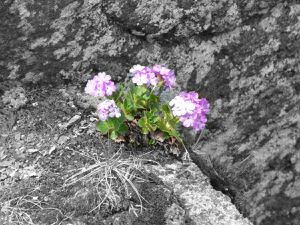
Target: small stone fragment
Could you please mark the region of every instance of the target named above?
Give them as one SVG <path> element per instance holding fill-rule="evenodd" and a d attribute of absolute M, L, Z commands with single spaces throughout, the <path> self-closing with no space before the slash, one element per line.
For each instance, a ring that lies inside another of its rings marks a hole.
<path fill-rule="evenodd" d="M 32 133 L 30 133 L 27 137 L 27 142 L 31 142 L 34 141 L 35 137 L 36 136 Z"/>
<path fill-rule="evenodd" d="M 6 179 L 8 176 L 6 174 L 2 174 L 1 173 L 0 178 L 1 181 Z"/>
<path fill-rule="evenodd" d="M 21 139 L 21 135 L 18 131 L 15 135 L 15 140 L 18 141 Z"/>
<path fill-rule="evenodd" d="M 185 210 L 183 209 L 178 205 L 174 203 L 168 208 L 167 209 L 165 215 L 166 221 L 166 225 L 181 225 L 185 224 Z"/>
<path fill-rule="evenodd" d="M 81 119 L 81 115 L 76 115 L 72 117 L 67 123 L 60 125 L 59 124 L 60 129 L 66 129 L 75 123 L 80 119 Z"/>
<path fill-rule="evenodd" d="M 9 107 L 16 109 L 18 109 L 26 104 L 28 100 L 25 94 L 25 90 L 21 87 L 15 87 L 17 88 L 13 88 L 10 90 L 5 92 L 2 98 L 3 103 L 9 105 Z"/>
<path fill-rule="evenodd" d="M 62 145 L 63 144 L 69 139 L 67 136 L 61 136 L 58 140 L 58 144 Z"/>
<path fill-rule="evenodd" d="M 40 151 L 37 149 L 28 149 L 27 152 L 30 153 L 34 153 Z"/>
<path fill-rule="evenodd" d="M 49 151 L 48 154 L 49 155 L 50 155 L 56 150 L 56 146 L 52 146 Z"/>
<path fill-rule="evenodd" d="M 7 167 L 11 166 L 14 161 L 15 160 L 6 160 L 1 162 L 0 163 L 0 167 Z"/>

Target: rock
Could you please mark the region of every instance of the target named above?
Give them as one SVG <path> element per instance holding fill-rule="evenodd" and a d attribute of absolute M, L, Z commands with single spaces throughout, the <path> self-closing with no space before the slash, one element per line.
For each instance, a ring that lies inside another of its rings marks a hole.
<path fill-rule="evenodd" d="M 21 139 L 21 133 L 19 132 L 18 131 L 15 135 L 15 139 L 16 141 L 20 141 Z"/>
<path fill-rule="evenodd" d="M 76 115 L 74 116 L 67 122 L 61 125 L 59 125 L 59 128 L 62 129 L 66 129 L 71 126 L 79 120 L 81 119 L 81 115 Z"/>
<path fill-rule="evenodd" d="M 34 153 L 39 152 L 39 149 L 28 149 L 27 152 L 31 154 Z"/>
<path fill-rule="evenodd" d="M 28 100 L 26 96 L 25 91 L 22 87 L 15 87 L 17 88 L 13 88 L 8 91 L 6 91 L 2 97 L 2 99 L 3 103 L 14 109 L 18 109 L 26 104 Z"/>
<path fill-rule="evenodd" d="M 218 191 L 214 190 L 198 167 L 192 162 L 183 164 L 178 162 L 178 163 L 167 164 L 163 167 L 159 166 L 148 166 L 147 169 L 151 172 L 155 173 L 167 186 L 172 188 L 174 192 L 181 204 L 180 208 L 177 206 L 171 206 L 167 211 L 165 215 L 167 224 L 186 224 L 179 222 L 189 219 L 191 224 L 198 224 L 207 225 L 212 224 L 219 225 L 223 224 L 238 225 L 249 225 L 253 224 L 249 220 L 244 218 L 232 204 L 229 198 L 225 195 Z M 181 206 L 185 211 L 185 213 L 182 211 Z"/>
<path fill-rule="evenodd" d="M 54 146 L 56 145 L 52 146 L 46 154 L 50 155 L 56 150 L 56 146 Z"/>
<path fill-rule="evenodd" d="M 176 199 L 170 189 L 164 185 L 154 184 L 153 181 L 149 182 L 145 180 L 146 181 L 136 185 L 141 195 L 144 199 L 142 207 L 144 208 L 141 210 L 140 205 L 136 204 L 139 200 L 136 196 L 132 195 L 134 201 L 130 203 L 129 209 L 125 211 L 116 213 L 102 221 L 105 225 L 112 224 L 118 225 L 125 224 L 149 225 L 164 224 L 181 224 L 176 221 L 182 221 L 184 214 L 184 210 L 179 206 L 175 203 Z M 174 218 L 170 217 L 174 216 Z M 156 179 L 160 180 L 159 178 Z"/>
<path fill-rule="evenodd" d="M 210 155 L 214 168 L 225 180 L 230 189 L 232 199 L 239 209 L 256 224 L 300 224 L 300 203 L 297 196 L 298 188 L 300 158 L 299 157 L 300 123 L 300 94 L 299 90 L 300 79 L 299 24 L 299 10 L 297 20 L 293 10 L 296 6 L 278 4 L 269 12 L 264 15 L 260 23 L 252 24 L 250 30 L 242 32 L 237 42 L 222 48 L 221 53 L 217 54 L 212 68 L 210 72 L 211 76 L 207 76 L 198 87 L 204 96 L 208 96 L 209 100 L 212 104 L 212 109 L 207 127 L 208 132 L 202 140 L 197 153 Z M 224 193 L 227 187 L 215 183 Z"/>
<path fill-rule="evenodd" d="M 165 216 L 166 220 L 165 224 L 168 225 L 184 225 L 185 223 L 185 210 L 183 209 L 178 205 L 174 203 L 166 210 Z"/>
<path fill-rule="evenodd" d="M 69 137 L 64 135 L 63 135 L 61 136 L 60 136 L 57 142 L 59 145 L 63 145 L 65 142 L 69 140 Z"/>
<path fill-rule="evenodd" d="M 26 140 L 28 142 L 33 142 L 35 140 L 36 136 L 34 133 L 29 133 Z"/>
<path fill-rule="evenodd" d="M 300 58 L 299 54 L 300 22 L 300 9 L 298 1 L 244 0 L 197 1 L 187 0 L 178 1 L 168 0 L 159 2 L 155 0 L 87 0 L 81 1 L 71 0 L 55 1 L 43 4 L 36 0 L 27 1 L 15 0 L 1 1 L 0 14 L 1 25 L 0 46 L 0 87 L 6 87 L 0 94 L 6 93 L 17 83 L 24 85 L 28 83 L 59 83 L 71 81 L 83 87 L 87 79 L 100 71 L 108 72 L 116 82 L 120 77 L 124 78 L 132 65 L 137 64 L 147 65 L 157 63 L 164 64 L 175 70 L 178 84 L 184 89 L 197 90 L 201 97 L 206 97 L 212 106 L 205 134 L 201 140 L 198 153 L 208 154 L 211 160 L 207 162 L 206 168 L 213 168 L 224 180 L 224 184 L 212 183 L 216 187 L 229 195 L 241 211 L 256 224 L 300 224 L 300 205 L 298 196 L 300 169 L 300 120 L 299 115 L 300 97 Z M 5 96 L 11 96 L 12 92 L 2 96 L 2 102 L 17 108 L 25 102 L 25 98 L 15 96 L 21 103 L 14 103 Z M 90 108 L 91 104 L 79 97 L 78 104 L 85 108 Z M 0 113 L 0 121 L 5 119 Z M 7 133 L 8 128 L 0 128 Z"/>
<path fill-rule="evenodd" d="M 94 110 L 97 109 L 97 105 L 101 102 L 98 98 L 93 98 L 95 97 L 85 94 L 80 94 L 82 93 L 78 94 L 77 93 L 76 100 L 76 105 L 77 105 L 81 108 L 86 109 L 90 109 Z"/>
<path fill-rule="evenodd" d="M 13 164 L 15 160 L 11 159 L 13 160 L 9 160 L 1 161 L 0 165 L 1 169 L 3 167 L 6 168 L 4 167 L 9 167 Z"/>
<path fill-rule="evenodd" d="M 2 181 L 6 179 L 7 178 L 9 177 L 5 174 L 0 173 L 2 174 L 0 176 L 0 181 Z"/>

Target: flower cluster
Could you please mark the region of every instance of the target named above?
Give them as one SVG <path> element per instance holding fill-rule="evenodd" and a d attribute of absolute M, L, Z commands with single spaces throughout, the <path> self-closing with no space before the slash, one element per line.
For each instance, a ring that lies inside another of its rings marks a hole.
<path fill-rule="evenodd" d="M 163 80 L 164 84 L 167 88 L 170 88 L 175 85 L 176 79 L 174 71 L 171 70 L 167 68 L 160 65 L 157 65 L 153 66 L 152 70 L 159 78 Z"/>
<path fill-rule="evenodd" d="M 197 93 L 192 91 L 193 92 L 182 92 L 172 100 L 171 100 L 169 104 L 172 108 L 173 115 L 178 116 L 184 127 L 191 127 L 195 130 L 197 131 L 201 130 L 205 128 L 205 124 L 207 120 L 206 115 L 209 111 L 209 104 L 205 98 L 199 99 Z"/>
<path fill-rule="evenodd" d="M 148 85 L 156 86 L 158 84 L 158 80 L 157 78 L 151 69 L 151 68 L 144 66 L 139 65 L 132 66 L 134 67 L 130 69 L 130 73 L 134 74 L 134 77 L 132 78 L 132 82 L 135 83 L 140 86 L 141 85 L 145 84 Z"/>
<path fill-rule="evenodd" d="M 112 95 L 112 94 L 116 89 L 115 83 L 111 81 L 111 76 L 107 75 L 103 72 L 104 73 L 99 73 L 91 80 L 89 80 L 85 88 L 85 92 L 95 97 L 103 97 Z"/>
<path fill-rule="evenodd" d="M 132 79 L 132 82 L 137 84 L 138 85 L 143 85 L 143 84 L 155 86 L 161 81 L 162 81 L 165 87 L 170 88 L 175 85 L 176 78 L 174 72 L 174 71 L 160 65 L 155 65 L 151 68 L 152 67 L 149 67 L 139 65 L 135 65 L 130 69 L 130 73 L 134 75 Z"/>
<path fill-rule="evenodd" d="M 117 107 L 114 100 L 105 100 L 99 104 L 98 107 L 98 116 L 101 121 L 105 121 L 106 120 L 110 117 L 112 118 L 114 117 L 119 118 L 121 115 L 120 109 Z"/>
<path fill-rule="evenodd" d="M 204 129 L 207 120 L 206 116 L 209 111 L 209 104 L 205 98 L 200 99 L 196 92 L 182 92 L 168 103 L 162 101 L 163 88 L 169 89 L 175 86 L 176 79 L 174 71 L 158 64 L 151 67 L 136 65 L 129 70 L 132 75 L 132 82 L 137 85 L 128 85 L 127 87 L 123 85 L 116 86 L 109 75 L 105 73 L 99 73 L 92 79 L 88 81 L 85 88 L 85 92 L 95 97 L 99 97 L 102 101 L 97 108 L 97 112 L 99 119 L 96 126 L 97 130 L 103 134 L 107 134 L 109 138 L 116 140 L 118 137 L 126 135 L 132 131 L 131 126 L 139 127 L 144 135 L 150 139 L 151 143 L 155 143 L 156 140 L 153 135 L 157 132 L 162 134 L 164 140 L 174 138 L 183 144 L 181 136 L 177 130 L 178 123 L 181 122 L 184 127 L 190 127 L 197 131 Z"/>

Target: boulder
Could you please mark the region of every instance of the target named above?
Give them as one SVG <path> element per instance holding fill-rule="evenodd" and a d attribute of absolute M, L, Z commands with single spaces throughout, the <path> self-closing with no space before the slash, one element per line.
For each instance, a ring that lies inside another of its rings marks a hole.
<path fill-rule="evenodd" d="M 240 211 L 256 224 L 300 224 L 300 65 L 300 6 L 298 1 L 244 0 L 199 1 L 187 0 L 104 0 L 72 0 L 50 1 L 24 0 L 6 0 L 0 2 L 0 89 L 2 94 L 16 84 L 49 83 L 73 82 L 81 85 L 95 73 L 101 70 L 111 74 L 116 81 L 125 77 L 130 67 L 135 64 L 164 64 L 176 71 L 178 84 L 184 89 L 196 90 L 211 103 L 211 111 L 207 128 L 197 149 L 194 149 L 195 154 L 208 156 L 209 160 L 200 160 L 204 169 L 210 168 L 214 173 L 207 172 L 208 176 L 217 174 L 218 179 L 211 179 L 214 186 L 229 195 Z"/>

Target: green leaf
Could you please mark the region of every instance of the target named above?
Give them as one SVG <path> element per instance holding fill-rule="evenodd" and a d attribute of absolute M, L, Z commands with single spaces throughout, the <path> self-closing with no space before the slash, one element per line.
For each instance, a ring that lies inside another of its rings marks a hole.
<path fill-rule="evenodd" d="M 159 117 L 157 116 L 155 111 L 147 111 L 149 112 L 144 112 L 143 116 L 142 116 L 138 122 L 138 125 L 141 127 L 144 134 L 149 134 L 147 133 L 152 132 L 156 130 L 157 128 L 156 122 L 159 120 Z"/>
<path fill-rule="evenodd" d="M 149 96 L 149 100 L 151 104 L 154 104 L 159 103 L 160 99 L 159 97 L 154 94 L 152 94 Z"/>
<path fill-rule="evenodd" d="M 148 129 L 147 124 L 147 119 L 144 117 L 143 116 L 140 120 L 139 118 L 138 125 L 141 129 L 142 127 L 142 133 L 144 134 L 148 134 L 150 130 Z"/>
<path fill-rule="evenodd" d="M 147 87 L 145 85 L 141 85 L 139 86 L 135 86 L 132 90 L 133 95 L 141 97 L 147 92 L 149 91 Z"/>
<path fill-rule="evenodd" d="M 165 116 L 170 117 L 168 116 L 172 115 L 171 110 L 169 106 L 170 105 L 165 104 L 163 105 L 162 106 L 162 111 L 164 115 Z"/>
<path fill-rule="evenodd" d="M 123 105 L 121 102 L 118 106 L 122 111 L 123 112 L 126 119 L 130 121 L 134 120 L 134 116 L 133 116 L 129 107 L 127 106 L 126 108 L 125 103 L 125 101 Z"/>
<path fill-rule="evenodd" d="M 155 144 L 157 142 L 153 139 L 149 139 L 148 144 L 151 145 Z"/>
<path fill-rule="evenodd" d="M 179 122 L 179 118 L 175 117 L 172 113 L 170 108 L 167 104 L 163 104 L 161 108 L 162 110 L 162 114 L 163 114 L 161 118 L 160 117 L 158 122 L 157 120 L 157 125 L 160 130 L 163 131 L 166 136 L 171 137 L 175 137 L 178 141 L 182 142 L 182 137 L 181 139 L 180 135 L 176 129 L 177 125 Z"/>
<path fill-rule="evenodd" d="M 126 119 L 130 121 L 133 121 L 134 119 L 134 117 L 133 116 L 129 114 L 125 114 Z"/>
<path fill-rule="evenodd" d="M 110 134 L 110 138 L 113 140 L 117 139 L 119 135 L 118 135 L 117 131 L 112 131 Z"/>
<path fill-rule="evenodd" d="M 101 133 L 105 134 L 109 132 L 110 128 L 109 124 L 105 121 L 99 121 L 98 123 L 97 121 L 96 127 L 97 131 L 101 132 Z"/>
<path fill-rule="evenodd" d="M 117 132 L 117 134 L 123 134 L 127 132 L 128 130 L 128 128 L 125 122 L 125 118 L 126 117 L 122 116 L 118 118 L 110 118 L 112 122 L 114 128 L 115 129 L 113 130 Z"/>
<path fill-rule="evenodd" d="M 119 84 L 121 85 L 118 85 L 118 89 L 110 96 L 107 98 L 115 100 L 116 104 L 118 104 L 121 100 L 122 102 L 122 99 L 125 94 L 125 86 L 123 84 Z"/>
<path fill-rule="evenodd" d="M 108 120 L 104 121 L 99 121 L 96 126 L 96 129 L 102 133 L 105 134 L 109 134 L 109 138 L 115 140 L 119 135 L 124 134 L 128 131 L 128 128 L 125 122 L 126 118 L 122 115 L 121 117 L 117 118 L 109 118 Z"/>
<path fill-rule="evenodd" d="M 128 130 L 128 129 L 127 125 L 123 122 L 122 123 L 118 125 L 116 130 L 118 133 L 119 134 L 125 134 Z"/>

